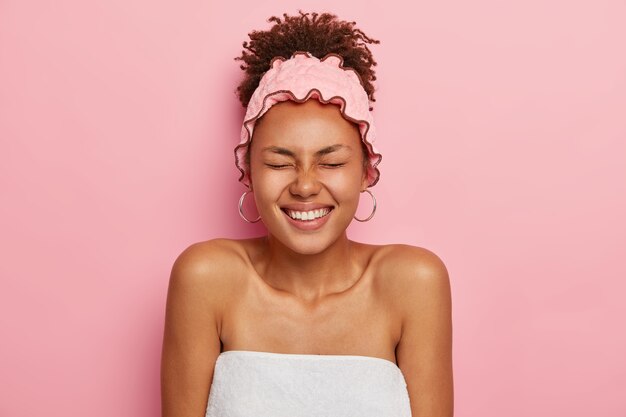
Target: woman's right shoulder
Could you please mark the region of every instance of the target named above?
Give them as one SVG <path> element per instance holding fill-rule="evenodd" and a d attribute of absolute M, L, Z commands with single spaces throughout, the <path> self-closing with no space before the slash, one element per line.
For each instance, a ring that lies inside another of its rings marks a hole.
<path fill-rule="evenodd" d="M 215 238 L 209 240 L 194 243 L 185 248 L 177 257 L 172 267 L 172 277 L 185 277 L 180 279 L 204 281 L 223 278 L 231 276 L 246 265 L 246 257 L 245 242 L 242 240 L 236 240 L 224 238 Z"/>

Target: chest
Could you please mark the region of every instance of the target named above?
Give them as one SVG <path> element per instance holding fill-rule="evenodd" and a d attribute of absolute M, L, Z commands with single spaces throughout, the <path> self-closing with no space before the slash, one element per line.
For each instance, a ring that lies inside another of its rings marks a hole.
<path fill-rule="evenodd" d="M 392 298 L 371 280 L 362 283 L 358 288 L 328 297 L 322 302 L 314 304 L 303 303 L 292 296 L 269 290 L 250 283 L 238 286 L 229 300 L 221 318 L 220 335 L 224 350 L 251 350 L 256 351 L 313 354 L 350 354 L 380 357 L 395 362 L 395 349 L 400 337 L 401 323 L 399 315 L 393 307 Z"/>

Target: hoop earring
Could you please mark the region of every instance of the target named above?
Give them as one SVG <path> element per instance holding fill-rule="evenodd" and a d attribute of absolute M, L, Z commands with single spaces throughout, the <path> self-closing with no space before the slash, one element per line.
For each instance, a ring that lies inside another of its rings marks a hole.
<path fill-rule="evenodd" d="M 244 214 L 243 215 L 242 207 L 244 200 L 247 194 L 251 192 L 253 190 L 249 190 L 244 192 L 240 198 L 239 203 L 239 213 L 242 219 L 249 223 L 254 223 L 258 222 L 261 218 L 260 214 L 259 216 L 256 220 L 252 221 L 246 218 Z"/>
<path fill-rule="evenodd" d="M 360 219 L 355 216 L 354 217 L 355 220 L 362 222 L 364 222 L 368 221 L 373 217 L 375 212 L 376 212 L 376 200 L 374 196 L 369 190 L 365 189 L 364 191 L 369 193 L 372 198 L 373 202 L 373 208 L 372 212 L 369 217 L 368 217 L 365 219 Z"/>

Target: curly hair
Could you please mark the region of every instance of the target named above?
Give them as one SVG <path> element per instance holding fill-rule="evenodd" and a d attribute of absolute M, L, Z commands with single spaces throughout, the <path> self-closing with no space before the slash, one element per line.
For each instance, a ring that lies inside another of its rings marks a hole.
<path fill-rule="evenodd" d="M 283 13 L 284 21 L 274 15 L 266 21 L 275 23 L 269 30 L 263 31 L 255 30 L 248 34 L 250 42 L 244 41 L 242 55 L 233 59 L 245 62 L 239 67 L 245 71 L 245 77 L 237 88 L 236 92 L 242 105 L 246 108 L 253 93 L 258 86 L 263 74 L 270 69 L 271 60 L 278 55 L 288 60 L 295 51 L 308 51 L 314 56 L 320 59 L 329 53 L 335 53 L 343 57 L 343 66 L 353 68 L 359 75 L 370 100 L 374 102 L 374 87 L 372 83 L 376 78 L 373 66 L 377 65 L 367 44 L 377 44 L 381 42 L 367 36 L 359 29 L 354 27 L 356 22 L 338 20 L 336 15 L 329 13 L 304 13 L 299 9 L 299 16 L 293 16 Z"/>

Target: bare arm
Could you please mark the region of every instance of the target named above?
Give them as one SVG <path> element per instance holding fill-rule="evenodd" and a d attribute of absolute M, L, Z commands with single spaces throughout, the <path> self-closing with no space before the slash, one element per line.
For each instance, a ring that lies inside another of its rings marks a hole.
<path fill-rule="evenodd" d="M 216 359 L 220 352 L 220 342 L 218 330 L 218 314 L 220 306 L 220 291 L 225 273 L 223 266 L 223 250 L 215 240 L 192 245 L 183 251 L 176 260 L 171 271 L 167 299 L 161 365 L 161 395 L 162 417 L 204 417 L 206 409 Z"/>
<path fill-rule="evenodd" d="M 397 263 L 397 271 L 402 277 L 402 292 L 398 300 L 403 311 L 402 336 L 396 350 L 398 365 L 405 376 L 411 404 L 412 417 L 453 417 L 452 328 L 451 311 L 451 294 L 448 272 L 442 261 L 433 253 L 425 249 L 406 245 L 400 250 L 402 261 Z"/>

